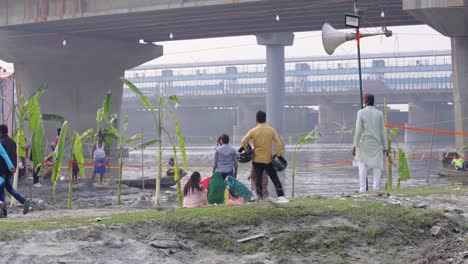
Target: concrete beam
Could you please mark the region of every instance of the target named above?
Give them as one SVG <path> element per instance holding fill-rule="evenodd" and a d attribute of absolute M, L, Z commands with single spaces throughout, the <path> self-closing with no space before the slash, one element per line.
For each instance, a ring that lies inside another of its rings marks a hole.
<path fill-rule="evenodd" d="M 194 39 L 231 36 L 254 35 L 262 33 L 283 32 L 295 32 L 320 30 L 322 24 L 326 21 L 339 28 L 343 28 L 343 11 L 350 7 L 348 2 L 315 0 L 161 0 L 17 0 L 0 0 L 0 27 L 18 31 L 16 35 L 21 35 L 26 38 L 21 31 L 35 32 L 33 34 L 74 34 L 137 42 L 141 38 L 151 42 L 164 41 L 170 41 L 169 36 L 172 31 L 175 40 Z M 385 11 L 392 15 L 386 20 L 387 26 L 419 24 L 414 18 L 402 11 L 401 0 L 385 0 Z M 381 5 L 374 5 L 375 0 L 359 0 L 360 4 L 367 7 L 366 18 L 368 27 L 381 26 L 380 14 L 382 9 Z M 277 9 L 281 18 L 279 22 L 275 20 Z"/>
<path fill-rule="evenodd" d="M 42 22 L 73 19 L 87 17 L 89 18 L 98 16 L 119 15 L 137 12 L 160 11 L 182 8 L 199 7 L 204 7 L 223 4 L 223 5 L 237 3 L 250 3 L 262 1 L 263 0 L 226 0 L 222 1 L 216 0 L 193 0 L 189 1 L 183 0 L 114 0 L 110 1 L 106 0 L 66 0 L 62 1 L 52 0 L 35 1 L 25 0 L 17 0 L 13 1 L 5 0 L 0 0 L 0 15 L 5 18 L 1 21 L 6 25 L 10 25 Z"/>
<path fill-rule="evenodd" d="M 81 131 L 88 128 L 96 126 L 95 122 L 96 110 L 100 106 L 107 91 L 112 91 L 112 113 L 120 113 L 122 98 L 122 84 L 120 80 L 126 70 L 158 57 L 163 53 L 161 46 L 145 45 L 106 40 L 95 38 L 88 38 L 73 36 L 64 38 L 68 41 L 66 47 L 62 43 L 64 37 L 54 36 L 38 37 L 26 42 L 13 38 L 3 37 L 9 32 L 0 31 L 0 58 L 7 61 L 14 63 L 16 79 L 16 85 L 23 90 L 26 96 L 30 95 L 43 85 L 48 85 L 48 90 L 41 99 L 42 108 L 44 113 L 52 113 L 62 115 L 67 119 L 72 127 Z"/>
<path fill-rule="evenodd" d="M 465 1 L 461 0 L 447 0 L 443 1 L 433 0 L 403 0 L 403 9 L 420 21 L 425 23 L 433 28 L 445 36 L 462 36 L 468 34 L 467 19 L 468 6 L 465 5 Z"/>

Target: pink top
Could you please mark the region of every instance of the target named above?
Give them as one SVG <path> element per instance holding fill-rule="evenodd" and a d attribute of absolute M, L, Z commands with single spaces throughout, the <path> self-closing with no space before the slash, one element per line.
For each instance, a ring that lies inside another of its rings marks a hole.
<path fill-rule="evenodd" d="M 206 205 L 207 195 L 207 193 L 205 189 L 202 191 L 195 190 L 193 191 L 194 192 L 190 191 L 187 196 L 184 196 L 183 203 L 183 207 L 186 208 L 191 208 L 198 207 Z"/>

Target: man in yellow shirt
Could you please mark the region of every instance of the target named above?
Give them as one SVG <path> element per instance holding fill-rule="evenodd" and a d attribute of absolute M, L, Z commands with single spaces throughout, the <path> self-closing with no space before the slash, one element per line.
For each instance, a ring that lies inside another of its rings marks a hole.
<path fill-rule="evenodd" d="M 265 170 L 274 184 L 278 197 L 278 202 L 289 202 L 284 196 L 283 188 L 276 171 L 273 167 L 272 162 L 272 158 L 273 154 L 272 149 L 272 145 L 274 142 L 276 149 L 276 156 L 282 156 L 281 142 L 274 128 L 271 127 L 266 124 L 266 113 L 262 111 L 258 111 L 256 115 L 257 126 L 249 131 L 245 137 L 241 141 L 243 147 L 246 148 L 250 140 L 253 140 L 254 148 L 253 164 L 256 182 L 255 181 L 258 199 L 263 199 L 263 194 L 262 175 Z"/>

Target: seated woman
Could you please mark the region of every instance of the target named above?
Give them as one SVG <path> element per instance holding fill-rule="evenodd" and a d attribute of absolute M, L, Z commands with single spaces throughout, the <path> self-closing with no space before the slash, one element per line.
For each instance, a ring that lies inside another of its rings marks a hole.
<path fill-rule="evenodd" d="M 225 198 L 226 184 L 222 176 L 221 172 L 214 172 L 213 176 L 212 177 L 209 182 L 207 198 L 209 204 L 224 204 L 225 202 Z"/>
<path fill-rule="evenodd" d="M 247 201 L 251 199 L 253 195 L 253 193 L 242 183 L 236 179 L 229 175 L 226 179 L 227 188 L 229 189 L 229 192 L 231 200 L 236 200 L 234 204 L 242 203 L 243 201 Z"/>
<path fill-rule="evenodd" d="M 206 191 L 200 183 L 201 177 L 199 172 L 193 172 L 193 173 L 190 178 L 185 185 L 183 191 L 183 197 L 184 195 L 183 203 L 183 207 L 186 208 L 190 208 L 199 207 L 205 205 L 206 205 L 206 198 L 207 196 Z"/>

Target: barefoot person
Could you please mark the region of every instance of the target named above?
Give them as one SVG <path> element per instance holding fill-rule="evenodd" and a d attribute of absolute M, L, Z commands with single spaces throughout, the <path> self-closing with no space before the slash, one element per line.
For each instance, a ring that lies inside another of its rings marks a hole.
<path fill-rule="evenodd" d="M 95 181 L 96 174 L 99 174 L 100 176 L 99 182 L 102 183 L 103 181 L 104 175 L 106 174 L 106 170 L 107 160 L 108 154 L 106 145 L 104 141 L 104 136 L 100 133 L 98 141 L 93 144 L 92 151 L 92 156 L 94 164 L 94 169 L 92 179 L 93 177 L 93 181 Z"/>
<path fill-rule="evenodd" d="M 266 171 L 274 185 L 278 196 L 277 202 L 281 203 L 289 201 L 284 196 L 284 192 L 276 171 L 273 167 L 272 160 L 273 153 L 272 147 L 273 143 L 275 144 L 277 157 L 282 155 L 281 142 L 274 128 L 271 127 L 266 124 L 266 113 L 262 111 L 258 111 L 256 115 L 257 126 L 249 131 L 246 136 L 242 140 L 242 146 L 246 149 L 250 140 L 253 140 L 254 148 L 253 166 L 254 168 L 256 183 L 256 192 L 259 199 L 263 199 L 263 172 Z"/>
<path fill-rule="evenodd" d="M 373 169 L 374 175 L 374 179 L 373 190 L 381 190 L 381 179 L 383 167 L 384 154 L 387 155 L 388 144 L 386 134 L 386 130 L 384 124 L 384 118 L 383 113 L 374 107 L 374 95 L 370 94 L 366 94 L 363 99 L 366 107 L 358 111 L 353 145 L 352 154 L 359 163 L 360 192 L 366 192 L 368 187 L 367 185 L 368 169 Z"/>
<path fill-rule="evenodd" d="M 23 205 L 23 214 L 27 214 L 30 209 L 30 201 L 21 196 L 13 187 L 13 180 L 15 169 L 17 162 L 16 144 L 8 135 L 8 127 L 3 124 L 0 127 L 0 157 L 1 155 L 0 162 L 0 181 L 0 218 L 4 218 L 7 217 L 7 211 L 5 205 L 6 200 L 5 193 L 5 189 L 19 202 Z"/>

